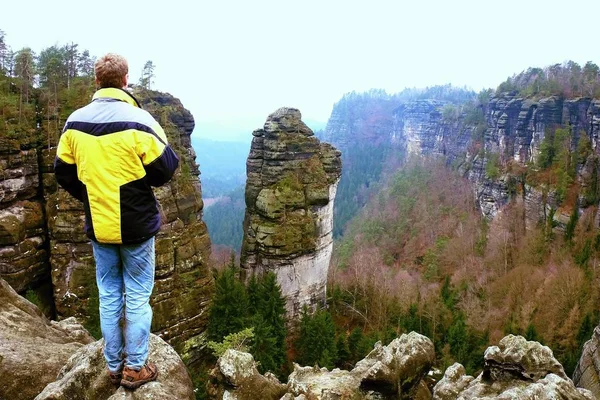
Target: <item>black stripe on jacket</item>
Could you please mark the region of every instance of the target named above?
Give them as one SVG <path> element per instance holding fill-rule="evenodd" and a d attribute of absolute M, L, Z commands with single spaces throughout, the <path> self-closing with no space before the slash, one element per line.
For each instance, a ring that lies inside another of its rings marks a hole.
<path fill-rule="evenodd" d="M 69 164 L 63 161 L 59 157 L 55 157 L 54 170 L 57 181 L 67 192 L 80 201 L 83 201 L 83 184 L 78 178 L 76 164 Z"/>
<path fill-rule="evenodd" d="M 179 164 L 179 158 L 170 146 L 167 145 L 160 156 L 149 164 L 144 166 L 146 173 L 146 178 L 149 185 L 156 187 L 161 186 L 168 182 L 172 177 Z"/>
<path fill-rule="evenodd" d="M 127 121 L 123 121 L 103 123 L 96 123 L 77 121 L 70 121 L 65 126 L 64 131 L 71 129 L 95 136 L 101 136 L 124 131 L 132 129 L 149 133 L 159 140 L 164 145 L 168 144 L 154 132 L 154 130 L 146 125 L 137 122 Z"/>

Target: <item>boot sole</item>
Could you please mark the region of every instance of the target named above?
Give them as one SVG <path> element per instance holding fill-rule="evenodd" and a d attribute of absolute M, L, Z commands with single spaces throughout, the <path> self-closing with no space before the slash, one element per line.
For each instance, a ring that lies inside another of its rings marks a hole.
<path fill-rule="evenodd" d="M 146 383 L 151 382 L 156 380 L 158 376 L 158 368 L 154 376 L 143 380 L 134 381 L 130 382 L 123 379 L 121 381 L 121 386 L 125 387 L 127 389 L 134 390 Z"/>

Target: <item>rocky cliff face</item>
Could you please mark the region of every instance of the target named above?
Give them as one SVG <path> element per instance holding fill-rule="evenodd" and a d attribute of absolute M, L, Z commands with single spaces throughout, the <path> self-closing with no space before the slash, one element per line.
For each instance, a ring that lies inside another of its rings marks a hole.
<path fill-rule="evenodd" d="M 451 164 L 457 166 L 475 185 L 477 202 L 483 214 L 490 218 L 495 217 L 499 210 L 513 197 L 515 189 L 504 176 L 490 177 L 485 169 L 493 153 L 503 163 L 510 161 L 523 164 L 537 160 L 542 141 L 548 129 L 568 125 L 573 133 L 571 148 L 575 150 L 581 135 L 586 135 L 591 141 L 593 148 L 597 155 L 600 113 L 600 100 L 581 98 L 567 100 L 554 96 L 535 101 L 517 97 L 511 94 L 505 94 L 491 99 L 481 110 L 484 118 L 481 125 L 475 125 L 465 114 L 443 116 L 450 103 L 436 100 L 420 100 L 403 103 L 395 110 L 393 129 L 390 135 L 391 143 L 399 143 L 408 155 L 444 155 Z M 525 203 L 527 222 L 532 227 L 553 208 L 557 210 L 558 204 L 551 190 L 547 194 L 544 188 L 522 184 L 521 200 Z M 482 137 L 476 139 L 479 130 Z"/>
<path fill-rule="evenodd" d="M 46 286 L 51 289 L 50 303 L 59 319 L 75 316 L 87 322 L 86 327 L 97 325 L 98 296 L 95 281 L 95 268 L 90 244 L 83 231 L 84 214 L 81 204 L 57 186 L 53 172 L 55 149 L 41 148 L 33 142 L 1 138 L 0 143 L 0 169 L 3 173 L 0 183 L 0 274 L 19 292 Z M 212 280 L 207 263 L 210 251 L 210 243 L 206 227 L 202 219 L 202 202 L 198 168 L 190 141 L 194 123 L 191 113 L 183 107 L 179 100 L 168 94 L 151 91 L 143 91 L 137 94 L 143 105 L 162 125 L 181 160 L 181 165 L 173 180 L 155 192 L 161 208 L 163 227 L 156 239 L 156 282 L 152 299 L 154 314 L 152 329 L 193 362 L 194 349 L 205 328 L 207 319 L 206 306 L 212 292 Z"/>
<path fill-rule="evenodd" d="M 22 141 L 5 137 L 0 137 L 0 275 L 13 287 L 20 292 L 32 287 L 39 288 L 45 282 L 50 282 L 50 271 L 48 259 L 48 247 L 46 223 L 44 212 L 40 174 L 40 161 L 42 157 L 42 151 L 36 147 L 36 142 L 24 136 Z"/>
<path fill-rule="evenodd" d="M 247 163 L 246 212 L 244 223 L 244 236 L 241 257 L 241 265 L 246 274 L 261 273 L 269 271 L 275 272 L 287 302 L 288 316 L 298 315 L 304 304 L 312 305 L 324 301 L 327 273 L 332 250 L 333 206 L 337 185 L 341 172 L 340 152 L 330 145 L 319 141 L 302 121 L 298 109 L 282 108 L 270 115 L 263 128 L 253 132 L 253 140 Z"/>

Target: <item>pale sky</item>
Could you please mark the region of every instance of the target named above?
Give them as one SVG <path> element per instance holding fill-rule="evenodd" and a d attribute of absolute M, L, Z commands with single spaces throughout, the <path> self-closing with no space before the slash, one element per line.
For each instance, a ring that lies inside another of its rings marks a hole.
<path fill-rule="evenodd" d="M 600 0 L 545 1 L 535 0 L 444 0 L 380 1 L 376 0 L 228 1 L 132 1 L 10 0 L 0 16 L 0 25 L 14 51 L 27 45 L 37 52 L 44 48 L 73 41 L 97 57 L 108 52 L 120 53 L 129 59 L 131 79 L 136 82 L 146 59 L 156 64 L 154 88 L 178 96 L 198 121 L 194 135 L 213 138 L 233 132 L 250 136 L 251 131 L 262 126 L 267 115 L 282 105 L 300 108 L 305 119 L 327 122 L 333 105 L 346 92 L 382 88 L 392 93 L 407 87 L 421 87 L 441 84 L 466 85 L 476 90 L 486 87 L 495 87 L 509 76 L 531 66 L 545 66 L 571 59 L 581 64 L 589 60 L 599 63 Z M 220 132 L 201 130 L 218 125 L 223 127 Z"/>

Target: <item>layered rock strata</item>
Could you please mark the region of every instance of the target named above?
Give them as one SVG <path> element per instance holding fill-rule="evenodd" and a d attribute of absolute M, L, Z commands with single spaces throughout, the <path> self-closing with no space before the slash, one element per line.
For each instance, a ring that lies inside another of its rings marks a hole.
<path fill-rule="evenodd" d="M 491 154 L 495 154 L 504 162 L 512 161 L 523 164 L 536 161 L 543 140 L 548 130 L 562 125 L 570 128 L 573 136 L 572 149 L 576 149 L 581 135 L 586 135 L 590 140 L 595 153 L 599 152 L 597 144 L 600 131 L 600 100 L 581 98 L 566 100 L 556 96 L 534 100 L 524 99 L 511 94 L 504 94 L 490 100 L 481 110 L 484 115 L 483 125 L 477 127 L 464 115 L 460 114 L 444 118 L 445 107 L 452 107 L 449 103 L 435 100 L 419 100 L 401 104 L 394 112 L 394 123 L 390 135 L 390 145 L 398 142 L 408 155 L 441 155 L 446 157 L 449 163 L 457 166 L 474 184 L 477 202 L 483 214 L 490 218 L 495 217 L 499 210 L 510 201 L 515 191 L 514 184 L 501 177 L 488 177 L 486 169 Z M 524 185 L 520 188 L 527 211 L 526 216 L 528 226 L 533 226 L 552 209 L 557 209 L 558 205 L 551 191 L 538 187 Z M 476 144 L 473 139 L 478 134 L 484 135 L 482 141 Z M 540 210 L 540 202 L 536 200 L 543 194 L 544 198 L 543 206 L 545 210 Z"/>
<path fill-rule="evenodd" d="M 40 182 L 40 170 L 38 160 L 40 153 L 36 146 L 36 142 L 25 135 L 22 140 L 13 139 L 4 137 L 0 139 L 0 275 L 18 291 L 22 292 L 30 288 L 39 286 L 40 282 L 48 281 L 50 272 L 48 259 L 46 223 L 43 210 Z"/>
<path fill-rule="evenodd" d="M 385 398 L 426 400 L 432 397 L 422 379 L 429 371 L 435 359 L 434 346 L 430 339 L 413 332 L 396 339 L 387 346 L 377 344 L 372 352 L 364 359 L 356 364 L 355 368 L 351 371 L 336 369 L 329 371 L 325 368 L 294 366 L 294 372 L 289 376 L 287 385 L 282 385 L 272 374 L 260 375 L 256 369 L 252 355 L 229 349 L 218 361 L 207 387 L 210 398 L 217 399 L 234 398 L 240 400 L 252 400 L 260 398 L 266 400 L 291 399 L 311 399 L 315 400 L 342 399 L 378 399 Z"/>
<path fill-rule="evenodd" d="M 73 317 L 57 322 L 47 320 L 37 307 L 17 294 L 11 286 L 4 280 L 0 278 L 0 399 L 21 400 L 28 400 L 34 398 L 49 383 L 55 380 L 58 373 L 70 357 L 86 344 L 93 342 L 93 338 L 86 331 Z"/>
<path fill-rule="evenodd" d="M 241 257 L 241 265 L 246 275 L 271 271 L 275 272 L 283 294 L 287 299 L 288 317 L 298 316 L 304 304 L 313 305 L 324 301 L 327 275 L 332 250 L 333 206 L 341 170 L 340 152 L 327 143 L 321 143 L 304 123 L 298 110 L 291 108 L 281 108 L 269 116 L 263 128 L 255 131 L 247 164 L 247 180 L 245 196 L 247 206 L 244 222 L 244 236 Z"/>
<path fill-rule="evenodd" d="M 529 341 L 520 336 L 509 335 L 501 340 L 498 346 L 489 347 L 486 351 L 484 357 L 485 362 L 483 372 L 476 378 L 467 376 L 463 366 L 459 364 L 455 364 L 447 369 L 443 379 L 435 385 L 433 396 L 434 400 L 506 399 L 567 400 L 591 400 L 595 398 L 588 390 L 576 388 L 572 381 L 568 378 L 559 362 L 555 359 L 551 350 L 537 342 Z"/>
<path fill-rule="evenodd" d="M 106 363 L 103 354 L 103 340 L 92 343 L 78 350 L 68 361 L 60 371 L 55 381 L 47 385 L 34 400 L 85 400 L 89 399 L 106 400 L 133 400 L 150 399 L 173 400 L 191 400 L 195 399 L 193 386 L 189 375 L 179 355 L 165 342 L 155 335 L 151 335 L 149 343 L 149 361 L 155 363 L 159 372 L 157 380 L 153 382 L 147 383 L 134 391 L 129 391 L 122 387 L 114 386 L 109 380 Z"/>

